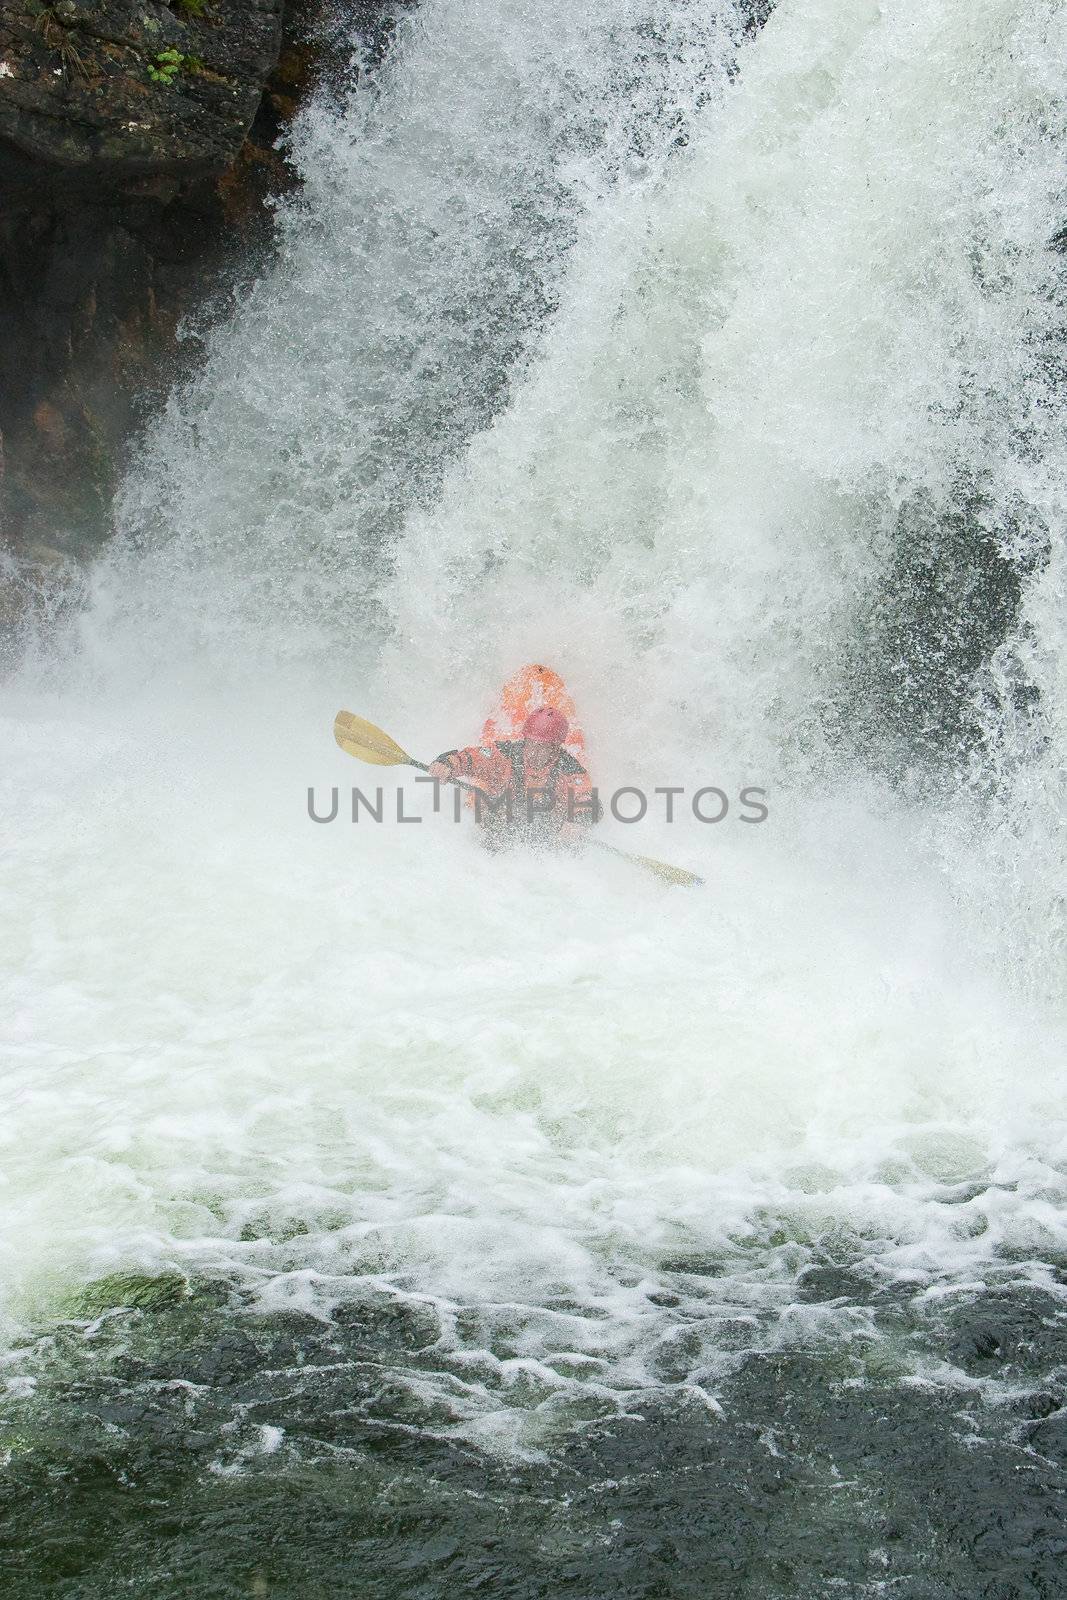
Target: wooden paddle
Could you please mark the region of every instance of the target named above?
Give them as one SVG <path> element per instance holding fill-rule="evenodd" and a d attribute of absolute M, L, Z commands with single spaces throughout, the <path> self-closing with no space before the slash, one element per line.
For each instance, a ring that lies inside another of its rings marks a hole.
<path fill-rule="evenodd" d="M 595 839 L 590 839 L 585 842 L 591 846 L 611 853 L 633 864 L 641 866 L 668 883 L 683 886 L 698 886 L 703 884 L 705 880 L 695 873 L 643 855 L 628 852 L 602 841 Z"/>
<path fill-rule="evenodd" d="M 413 758 L 386 733 L 368 721 L 342 709 L 337 715 L 334 724 L 334 735 L 337 745 L 348 754 L 368 764 L 384 766 L 408 765 L 424 772 L 429 770 L 428 765 Z M 705 881 L 696 874 L 649 857 L 630 853 L 599 840 L 589 839 L 587 843 L 645 869 L 668 883 L 687 886 L 700 885 Z M 457 778 L 449 780 L 464 788 L 483 794 L 478 786 Z"/>
<path fill-rule="evenodd" d="M 340 748 L 357 759 L 373 765 L 410 765 L 424 771 L 429 770 L 426 765 L 415 760 L 381 729 L 350 712 L 341 710 L 334 720 L 334 737 Z"/>

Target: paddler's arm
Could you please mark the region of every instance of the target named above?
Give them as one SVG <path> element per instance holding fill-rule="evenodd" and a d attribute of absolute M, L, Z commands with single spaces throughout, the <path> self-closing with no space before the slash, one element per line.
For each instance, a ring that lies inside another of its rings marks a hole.
<path fill-rule="evenodd" d="M 453 764 L 454 758 L 460 753 L 456 749 L 439 755 L 430 765 L 427 770 L 429 776 L 441 782 L 449 781 L 459 774 Z"/>
<path fill-rule="evenodd" d="M 443 753 L 427 768 L 429 776 L 443 782 L 456 779 L 479 788 L 492 795 L 499 793 L 507 784 L 510 770 L 505 760 L 495 750 L 472 746 Z"/>

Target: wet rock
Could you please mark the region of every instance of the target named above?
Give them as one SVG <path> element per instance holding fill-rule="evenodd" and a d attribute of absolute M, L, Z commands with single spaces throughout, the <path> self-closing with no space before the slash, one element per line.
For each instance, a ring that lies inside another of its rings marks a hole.
<path fill-rule="evenodd" d="M 376 1349 L 384 1345 L 414 1350 L 433 1343 L 439 1338 L 441 1330 L 439 1321 L 432 1308 L 419 1304 L 393 1300 L 360 1302 L 339 1306 L 334 1313 L 334 1324 L 349 1350 Z"/>
<path fill-rule="evenodd" d="M 282 0 L 145 0 L 11 0 L 0 23 L 0 136 L 31 157 L 73 168 L 92 168 L 95 176 L 158 173 L 196 168 L 220 173 L 234 160 L 252 122 L 281 47 Z"/>
<path fill-rule="evenodd" d="M 660 1270 L 666 1274 L 677 1274 L 681 1276 L 707 1277 L 712 1278 L 722 1276 L 729 1271 L 729 1263 L 723 1260 L 706 1254 L 668 1256 L 660 1262 Z"/>
<path fill-rule="evenodd" d="M 188 1281 L 179 1273 L 167 1273 L 154 1275 L 127 1273 L 114 1275 L 92 1281 L 79 1294 L 75 1308 L 80 1316 L 94 1317 L 107 1310 L 116 1308 L 159 1309 L 189 1296 Z"/>
<path fill-rule="evenodd" d="M 1036 1290 L 1022 1289 L 1014 1294 L 987 1295 L 976 1301 L 946 1306 L 944 1313 L 947 1326 L 944 1347 L 947 1358 L 971 1373 L 986 1373 L 994 1369 L 1012 1375 L 1050 1368 L 1067 1360 L 1067 1313 L 1054 1296 Z"/>
<path fill-rule="evenodd" d="M 209 1388 L 224 1387 L 238 1383 L 257 1371 L 263 1364 L 261 1352 L 255 1342 L 238 1329 L 232 1329 L 210 1344 L 185 1350 L 153 1370 L 153 1377 L 179 1380 Z"/>
<path fill-rule="evenodd" d="M 255 275 L 270 245 L 273 197 L 294 186 L 295 175 L 276 145 L 288 122 L 319 79 L 343 81 L 357 30 L 367 33 L 366 61 L 382 56 L 405 0 L 128 0 L 13 0 L 0 17 L 0 336 L 5 354 L 5 381 L 0 391 L 0 434 L 5 462 L 0 478 L 0 542 L 19 551 L 41 540 L 75 559 L 91 554 L 109 530 L 110 499 L 125 462 L 126 448 L 176 380 L 199 360 L 200 342 L 177 339 L 182 318 L 203 311 L 209 297 Z"/>
<path fill-rule="evenodd" d="M 196 1293 L 137 1318 L 115 1319 L 41 1375 L 40 1394 L 0 1488 L 0 1548 L 7 1600 L 35 1600 L 56 1582 L 56 1550 L 79 1576 L 77 1593 L 157 1597 L 161 1571 L 179 1572 L 189 1600 L 248 1595 L 251 1573 L 262 1572 L 267 1594 L 415 1594 L 430 1600 L 470 1592 L 526 1600 L 571 1595 L 587 1600 L 834 1600 L 834 1596 L 884 1593 L 924 1600 L 1059 1600 L 1066 1552 L 1061 1411 L 1046 1409 L 1059 1392 L 1050 1370 L 1027 1398 L 1036 1421 L 969 1388 L 844 1381 L 834 1351 L 751 1354 L 720 1384 L 718 1413 L 671 1387 L 625 1397 L 625 1414 L 544 1438 L 542 1460 L 509 1462 L 445 1435 L 433 1410 L 411 1405 L 423 1378 L 435 1374 L 433 1350 L 413 1349 L 387 1295 L 333 1326 L 290 1314 L 238 1322 L 224 1300 L 205 1304 Z M 1050 1303 L 1024 1292 L 985 1297 L 987 1321 L 1032 1336 Z M 139 1358 L 174 1336 L 173 1353 L 145 1367 L 129 1365 L 131 1340 Z M 263 1424 L 285 1429 L 285 1451 L 256 1451 Z M 965 1314 L 976 1324 L 983 1307 L 975 1297 L 951 1309 L 942 1334 Z M 267 1365 L 278 1348 L 299 1362 L 283 1372 Z M 227 1472 L 204 1471 L 217 1457 Z"/>
<path fill-rule="evenodd" d="M 1003 1409 L 1007 1415 L 1021 1419 L 1027 1422 L 1044 1419 L 1064 1406 L 1064 1397 L 1059 1393 L 1043 1389 L 1013 1397 L 1004 1403 Z"/>
<path fill-rule="evenodd" d="M 964 1363 L 986 1362 L 1004 1358 L 1011 1343 L 1011 1335 L 1003 1327 L 991 1322 L 976 1321 L 958 1335 L 950 1347 L 950 1354 Z"/>
<path fill-rule="evenodd" d="M 801 1302 L 816 1303 L 842 1299 L 851 1303 L 864 1304 L 872 1300 L 872 1286 L 869 1280 L 854 1271 L 834 1266 L 813 1266 L 800 1274 L 797 1285 L 797 1297 Z"/>
<path fill-rule="evenodd" d="M 1030 1432 L 1028 1442 L 1034 1450 L 1063 1467 L 1067 1468 L 1067 1411 L 1060 1411 L 1037 1424 Z"/>
<path fill-rule="evenodd" d="M 668 1309 L 677 1307 L 682 1304 L 681 1297 L 668 1291 L 658 1290 L 647 1293 L 649 1303 L 658 1307 Z"/>

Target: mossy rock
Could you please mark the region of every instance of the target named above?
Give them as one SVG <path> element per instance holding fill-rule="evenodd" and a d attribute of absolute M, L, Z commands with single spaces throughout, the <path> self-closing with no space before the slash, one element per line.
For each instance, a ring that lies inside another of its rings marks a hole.
<path fill-rule="evenodd" d="M 85 1286 L 78 1294 L 74 1314 L 79 1317 L 96 1317 L 109 1310 L 128 1309 L 155 1311 L 190 1298 L 189 1282 L 180 1274 L 171 1272 L 153 1276 L 135 1273 L 118 1273 L 94 1280 Z"/>

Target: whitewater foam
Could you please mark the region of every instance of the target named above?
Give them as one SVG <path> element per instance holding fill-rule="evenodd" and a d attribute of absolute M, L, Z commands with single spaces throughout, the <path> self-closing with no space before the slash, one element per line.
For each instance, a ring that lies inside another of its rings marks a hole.
<path fill-rule="evenodd" d="M 1067 1245 L 1057 977 L 1059 554 L 1026 569 L 1014 650 L 1044 693 L 1044 729 L 976 686 L 987 738 L 936 801 L 898 794 L 836 739 L 847 645 L 893 559 L 894 515 L 919 489 L 949 504 L 961 479 L 981 479 L 990 520 L 1025 493 L 1043 527 L 1056 525 L 1058 440 L 1027 394 L 1034 345 L 1055 320 L 1047 242 L 1054 231 L 1058 6 L 782 4 L 734 72 L 736 16 L 677 6 L 639 117 L 627 110 L 649 32 L 637 3 L 529 8 L 429 0 L 402 33 L 386 81 L 338 115 L 316 107 L 297 138 L 308 189 L 281 224 L 281 261 L 212 341 L 202 377 L 173 397 L 120 494 L 118 539 L 93 573 L 93 599 L 45 677 L 40 662 L 5 690 L 6 792 L 21 838 L 7 851 L 3 1276 L 12 1335 L 69 1309 L 76 1285 L 122 1271 L 177 1272 L 233 1283 L 251 1305 L 316 1313 L 377 1294 L 408 1304 L 441 1354 L 437 1375 L 445 1424 L 510 1438 L 534 1410 L 669 1381 L 708 1394 L 741 1345 L 873 1336 L 863 1307 L 800 1307 L 796 1279 L 811 1265 L 841 1258 L 883 1285 L 1042 1282 Z M 375 718 L 422 758 L 476 736 L 497 686 L 519 660 L 544 658 L 563 672 L 580 705 L 600 782 L 763 784 L 772 814 L 758 830 L 656 822 L 611 832 L 617 844 L 695 868 L 708 888 L 681 894 L 607 859 L 491 858 L 412 790 L 420 826 L 316 827 L 305 792 L 361 780 L 329 736 L 339 704 Z"/>

